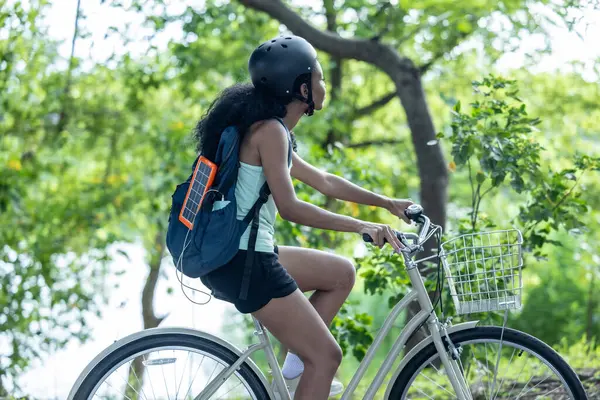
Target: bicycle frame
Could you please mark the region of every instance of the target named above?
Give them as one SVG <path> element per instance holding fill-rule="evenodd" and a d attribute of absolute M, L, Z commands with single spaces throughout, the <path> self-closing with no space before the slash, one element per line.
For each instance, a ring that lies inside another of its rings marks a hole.
<path fill-rule="evenodd" d="M 421 310 L 407 322 L 382 364 L 364 396 L 363 400 L 373 400 L 376 394 L 410 336 L 426 321 L 431 335 L 423 340 L 415 349 L 421 349 L 430 342 L 434 343 L 446 372 L 454 390 L 459 400 L 472 400 L 470 392 L 457 362 L 449 355 L 441 337 L 445 337 L 449 340 L 448 333 L 455 331 L 472 327 L 478 323 L 474 322 L 457 325 L 453 328 L 447 329 L 445 324 L 439 322 L 417 266 L 418 262 L 424 260 L 414 261 L 411 254 L 403 253 L 407 272 L 413 288 L 401 301 L 397 303 L 387 317 L 381 329 L 375 338 L 346 389 L 342 395 L 341 400 L 350 400 L 361 381 L 381 344 L 392 328 L 400 313 L 408 307 L 412 301 L 417 301 Z M 250 345 L 240 356 L 236 363 L 221 372 L 194 400 L 209 399 L 238 367 L 255 352 L 261 350 L 265 351 L 267 360 L 272 373 L 275 385 L 282 399 L 290 400 L 290 396 L 266 330 L 260 322 L 253 317 L 254 324 L 256 329 L 254 334 L 259 337 L 260 342 Z M 422 237 L 413 234 L 404 234 L 408 239 L 412 239 L 417 244 Z M 400 367 L 395 376 L 400 372 L 406 361 L 416 353 L 412 352 L 401 362 Z M 274 398 L 270 387 L 268 387 L 269 394 Z M 427 228 L 429 224 L 427 219 Z"/>

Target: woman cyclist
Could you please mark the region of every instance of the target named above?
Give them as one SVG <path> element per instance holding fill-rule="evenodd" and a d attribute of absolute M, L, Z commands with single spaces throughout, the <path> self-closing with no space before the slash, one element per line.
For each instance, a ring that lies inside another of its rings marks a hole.
<path fill-rule="evenodd" d="M 342 389 L 332 387 L 333 377 L 341 362 L 342 352 L 327 328 L 351 291 L 355 280 L 355 268 L 347 259 L 318 250 L 274 245 L 274 224 L 277 212 L 286 220 L 307 226 L 343 232 L 367 233 L 380 248 L 387 241 L 398 251 L 402 246 L 389 226 L 360 220 L 327 211 L 297 198 L 292 183 L 292 176 L 327 196 L 356 203 L 383 207 L 404 220 L 403 211 L 412 203 L 408 200 L 390 199 L 359 187 L 342 178 L 322 171 L 310 165 L 293 152 L 290 166 L 288 162 L 288 148 L 295 142 L 290 132 L 304 115 L 311 116 L 314 111 L 322 109 L 326 91 L 322 69 L 316 57 L 316 50 L 305 40 L 295 35 L 268 40 L 253 51 L 248 64 L 252 84 L 238 84 L 223 91 L 196 127 L 195 135 L 199 141 L 199 149 L 208 160 L 214 158 L 221 131 L 230 126 L 235 126 L 240 136 L 240 163 L 235 194 L 239 216 L 246 215 L 258 197 L 260 189 L 266 180 L 272 194 L 261 209 L 250 283 L 245 301 L 239 297 L 249 238 L 249 227 L 241 238 L 238 253 L 230 262 L 201 278 L 204 284 L 219 298 L 232 303 L 241 313 L 250 313 L 263 323 L 272 334 L 290 350 L 283 365 L 283 374 L 295 399 L 324 400 Z M 314 291 L 309 300 L 301 293 Z"/>

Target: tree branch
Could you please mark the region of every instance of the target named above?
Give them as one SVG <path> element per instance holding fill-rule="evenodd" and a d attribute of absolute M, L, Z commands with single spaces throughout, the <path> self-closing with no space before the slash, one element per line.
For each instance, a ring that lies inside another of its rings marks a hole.
<path fill-rule="evenodd" d="M 351 148 L 362 148 L 372 146 L 376 146 L 393 145 L 400 144 L 404 142 L 404 140 L 398 139 L 383 139 L 379 140 L 369 140 L 361 142 L 348 144 L 344 147 Z"/>
<path fill-rule="evenodd" d="M 577 185 L 579 181 L 586 171 L 584 170 L 576 179 L 574 184 L 573 185 L 568 191 L 554 206 L 551 211 L 553 212 L 557 210 L 559 206 L 563 203 L 566 198 L 569 197 Z"/>
<path fill-rule="evenodd" d="M 397 97 L 397 93 L 394 91 L 380 98 L 367 106 L 356 109 L 353 115 L 355 119 L 369 114 L 384 106 L 395 98 Z"/>
<path fill-rule="evenodd" d="M 382 30 L 381 32 L 371 38 L 371 40 L 377 41 L 381 39 L 385 34 L 387 34 L 390 28 L 390 21 L 389 14 L 387 19 L 386 17 L 386 25 Z M 385 3 L 379 8 L 374 17 L 377 18 L 389 8 L 392 7 L 392 4 L 388 2 L 389 3 Z"/>
<path fill-rule="evenodd" d="M 291 31 L 295 34 L 304 38 L 317 48 L 334 56 L 340 58 L 362 60 L 379 65 L 382 63 L 377 61 L 377 57 L 386 46 L 374 41 L 366 39 L 351 39 L 343 38 L 333 32 L 322 31 L 304 20 L 296 13 L 288 7 L 280 0 L 239 0 L 239 2 L 247 7 L 266 13 L 283 24 Z"/>
<path fill-rule="evenodd" d="M 68 116 L 67 109 L 69 105 L 71 81 L 72 81 L 72 72 L 74 68 L 75 52 L 76 43 L 79 33 L 79 20 L 81 16 L 81 0 L 78 0 L 76 7 L 76 15 L 75 20 L 74 33 L 72 38 L 71 49 L 68 68 L 67 70 L 66 81 L 63 93 L 62 107 L 57 125 L 57 135 L 64 129 L 68 120 Z"/>

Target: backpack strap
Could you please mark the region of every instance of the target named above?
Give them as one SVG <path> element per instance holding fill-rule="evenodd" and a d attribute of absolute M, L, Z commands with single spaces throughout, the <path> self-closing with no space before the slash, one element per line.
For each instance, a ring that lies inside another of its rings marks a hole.
<path fill-rule="evenodd" d="M 269 196 L 271 192 L 266 181 L 260 191 L 259 197 L 244 219 L 245 224 L 251 221 L 247 252 L 246 257 L 239 298 L 246 301 L 250 284 L 250 280 L 254 262 L 255 249 L 260 219 L 260 211 L 262 207 L 268 200 Z"/>
<path fill-rule="evenodd" d="M 238 173 L 231 173 L 226 176 L 226 179 L 219 183 L 217 190 L 221 193 L 223 197 L 227 195 L 230 189 L 237 179 Z M 234 151 L 239 151 L 239 137 L 236 133 L 234 140 L 226 154 L 222 157 L 217 157 L 222 159 L 220 159 L 218 165 L 223 165 L 234 155 Z M 235 167 L 236 171 L 239 167 L 239 158 Z M 222 156 L 222 154 L 219 155 Z"/>
<path fill-rule="evenodd" d="M 254 262 L 255 249 L 260 219 L 260 211 L 262 207 L 268 200 L 271 192 L 267 182 L 265 182 L 260 190 L 258 199 L 243 220 L 245 224 L 249 224 L 251 221 L 247 252 L 239 297 L 242 300 L 246 300 L 248 293 L 250 284 L 250 280 Z M 283 122 L 280 118 L 275 118 L 285 127 L 288 137 L 288 167 L 291 163 L 292 159 L 292 144 L 289 131 Z"/>

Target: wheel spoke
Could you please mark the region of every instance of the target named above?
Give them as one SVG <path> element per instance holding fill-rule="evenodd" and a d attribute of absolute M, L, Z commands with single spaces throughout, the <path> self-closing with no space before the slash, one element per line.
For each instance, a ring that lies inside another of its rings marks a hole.
<path fill-rule="evenodd" d="M 135 358 L 132 363 L 132 369 L 134 376 L 136 380 L 139 385 L 142 395 L 143 393 L 144 399 L 144 400 L 148 400 L 148 399 L 143 389 L 143 379 L 142 380 L 138 379 L 137 372 L 136 374 L 135 367 Z M 143 377 L 142 375 L 142 379 Z"/>
<path fill-rule="evenodd" d="M 232 388 L 222 395 L 216 400 L 219 400 L 223 398 L 223 397 L 242 384 L 240 381 L 237 385 Z"/>
<path fill-rule="evenodd" d="M 122 395 L 124 398 L 124 399 L 128 400 L 132 400 L 132 399 L 128 397 L 126 393 L 122 393 L 122 392 L 118 394 Z M 107 381 L 105 382 L 109 385 L 108 386 L 116 390 L 118 390 Z"/>
<path fill-rule="evenodd" d="M 512 393 L 516 385 L 519 380 L 518 378 L 522 375 L 521 374 L 525 368 L 525 367 L 528 363 L 527 361 L 523 363 L 523 368 L 522 366 L 521 370 L 517 376 L 514 380 L 513 386 L 511 388 L 509 392 L 510 393 Z M 527 359 L 528 361 L 528 358 Z"/>
<path fill-rule="evenodd" d="M 148 373 L 148 379 L 150 384 L 154 399 L 156 399 L 157 398 L 154 390 L 151 377 L 149 376 L 150 374 Z M 145 362 L 147 361 L 146 356 L 145 354 L 142 358 L 143 360 L 143 362 Z M 144 369 L 147 370 L 147 368 Z"/>
<path fill-rule="evenodd" d="M 557 391 L 560 388 L 558 387 L 555 388 L 549 392 L 544 393 L 543 396 L 547 396 L 547 395 Z M 536 399 L 540 396 L 542 395 L 538 395 L 537 397 L 536 395 Z"/>
<path fill-rule="evenodd" d="M 200 369 L 205 358 L 204 355 L 200 363 L 200 364 L 197 369 L 195 375 L 194 373 L 194 377 L 189 386 L 184 397 L 184 399 L 187 398 L 188 394 L 189 394 L 195 380 Z"/>
<path fill-rule="evenodd" d="M 494 395 L 493 400 L 497 397 L 498 394 L 500 393 L 502 385 L 504 384 L 505 378 L 504 376 L 501 381 L 498 387 L 498 389 Z M 506 365 L 505 371 L 508 370 L 509 370 L 509 366 L 511 365 L 516 349 L 517 348 L 514 348 L 509 361 L 507 367 Z"/>
<path fill-rule="evenodd" d="M 540 385 L 542 383 L 547 380 L 550 376 L 550 374 L 547 376 L 526 392 L 522 394 L 524 395 L 530 392 Z M 522 396 L 520 396 L 515 400 L 517 400 Z"/>
<path fill-rule="evenodd" d="M 421 389 L 417 388 L 417 390 L 425 396 L 430 399 L 434 399 L 435 398 L 428 395 L 423 391 Z"/>
<path fill-rule="evenodd" d="M 432 383 L 446 392 L 454 396 L 454 393 L 451 392 L 447 389 L 443 387 L 443 386 L 436 382 L 432 379 L 428 377 L 428 376 L 424 374 L 423 376 L 427 379 Z"/>
<path fill-rule="evenodd" d="M 521 390 L 519 394 L 516 399 L 517 400 L 523 395 L 523 392 L 527 387 L 535 375 L 532 375 L 528 380 Z"/>
<path fill-rule="evenodd" d="M 164 382 L 165 384 L 165 388 L 167 395 L 167 400 L 170 400 L 169 391 L 168 393 L 168 388 L 166 380 L 166 377 L 164 371 L 164 364 L 160 364 Z M 160 355 L 160 352 L 159 353 Z"/>
<path fill-rule="evenodd" d="M 129 388 L 131 388 L 137 395 L 139 399 L 140 394 L 139 393 L 129 382 L 129 375 L 128 373 L 126 378 L 123 378 L 120 374 L 119 376 L 126 384 Z M 122 394 L 125 395 L 125 393 Z"/>
<path fill-rule="evenodd" d="M 183 372 L 175 395 L 175 400 L 179 399 L 178 398 L 178 394 L 185 374 Z M 183 364 L 184 366 L 184 370 L 185 372 L 185 367 L 187 364 L 189 359 L 190 353 L 189 351 L 188 351 L 185 363 Z"/>

